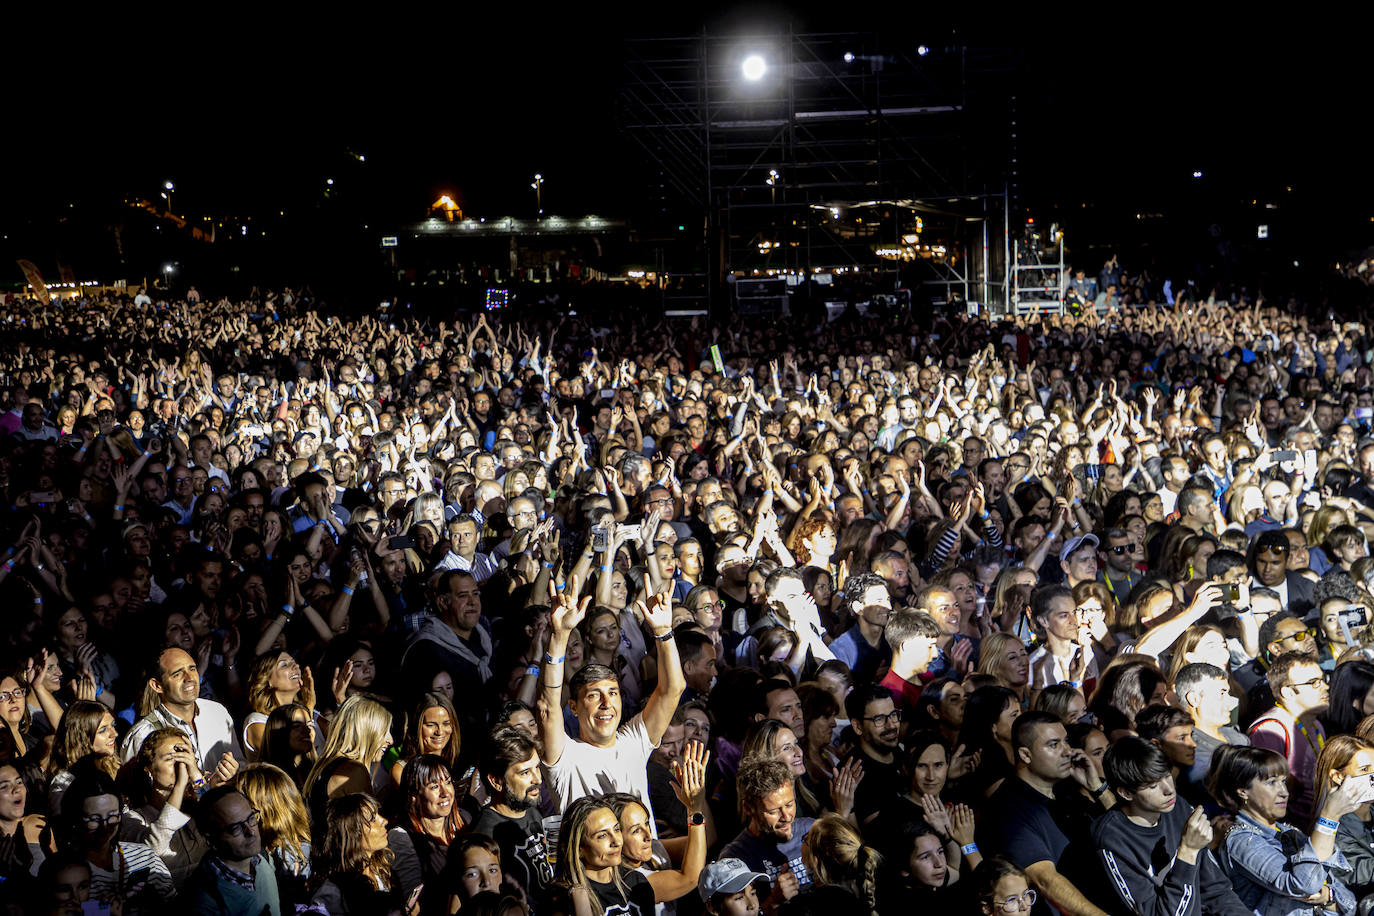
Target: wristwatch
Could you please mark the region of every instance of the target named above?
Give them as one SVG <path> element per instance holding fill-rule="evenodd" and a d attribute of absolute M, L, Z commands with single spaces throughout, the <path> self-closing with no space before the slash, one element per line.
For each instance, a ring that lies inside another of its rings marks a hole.
<path fill-rule="evenodd" d="M 699 812 L 693 812 L 689 815 L 688 822 L 689 827 L 705 826 L 705 817 L 703 813 Z"/>

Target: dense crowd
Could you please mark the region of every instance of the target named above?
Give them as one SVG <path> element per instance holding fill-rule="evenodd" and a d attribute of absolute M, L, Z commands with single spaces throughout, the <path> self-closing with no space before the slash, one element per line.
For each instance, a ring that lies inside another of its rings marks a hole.
<path fill-rule="evenodd" d="M 1368 535 L 1374 527 L 1374 341 L 1364 324 L 1313 320 L 1266 303 L 1177 297 L 1171 305 L 1133 305 L 1085 285 L 1080 317 L 911 316 L 710 324 L 524 315 L 451 322 L 321 315 L 290 292 L 246 301 L 114 299 L 12 309 L 1 346 L 0 483 L 9 506 L 0 576 L 0 901 L 20 913 L 513 914 L 596 916 L 899 914 L 930 903 L 951 913 L 1356 914 L 1374 892 L 1374 665 L 1365 646 L 1374 594 Z"/>

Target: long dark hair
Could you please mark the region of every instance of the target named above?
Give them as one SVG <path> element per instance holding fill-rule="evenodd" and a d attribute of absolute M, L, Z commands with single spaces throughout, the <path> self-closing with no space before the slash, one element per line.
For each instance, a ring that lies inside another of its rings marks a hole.
<path fill-rule="evenodd" d="M 422 754 L 410 760 L 405 766 L 402 773 L 400 787 L 409 827 L 418 833 L 424 833 L 423 818 L 420 809 L 420 797 L 425 786 L 434 780 L 447 776 L 452 781 L 454 775 L 442 757 L 431 754 Z M 444 844 L 450 844 L 463 825 L 459 807 L 457 803 L 458 793 L 454 786 L 454 802 L 444 822 Z"/>
<path fill-rule="evenodd" d="M 1331 676 L 1329 701 L 1325 721 L 1327 734 L 1353 734 L 1364 717 L 1362 706 L 1366 697 L 1374 687 L 1374 663 L 1359 658 L 1336 666 Z"/>
<path fill-rule="evenodd" d="M 980 750 L 990 750 L 996 743 L 992 728 L 1009 703 L 1019 704 L 1019 699 L 1013 691 L 999 685 L 988 685 L 977 689 L 968 695 L 958 743 L 964 745 L 967 753 L 971 754 Z"/>

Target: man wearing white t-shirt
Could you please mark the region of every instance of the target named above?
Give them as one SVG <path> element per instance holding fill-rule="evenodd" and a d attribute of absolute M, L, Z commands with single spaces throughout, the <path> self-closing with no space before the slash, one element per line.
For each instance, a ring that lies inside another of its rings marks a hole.
<path fill-rule="evenodd" d="M 553 629 L 540 674 L 542 695 L 546 708 L 542 712 L 543 761 L 548 770 L 550 783 L 561 812 L 580 797 L 617 791 L 635 794 L 649 807 L 647 760 L 664 735 L 686 685 L 671 627 L 672 611 L 671 592 L 666 591 L 639 605 L 657 643 L 659 681 L 640 714 L 621 726 L 622 693 L 614 671 L 605 666 L 589 663 L 568 679 L 568 699 L 579 723 L 579 739 L 567 739 L 560 707 L 566 645 L 570 633 L 584 617 L 591 598 L 576 603 L 564 594 L 551 595 Z M 653 811 L 647 812 L 653 824 Z"/>

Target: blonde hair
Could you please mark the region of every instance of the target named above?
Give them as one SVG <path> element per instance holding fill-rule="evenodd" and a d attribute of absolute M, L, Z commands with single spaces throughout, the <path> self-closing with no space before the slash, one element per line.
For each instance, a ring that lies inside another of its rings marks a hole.
<path fill-rule="evenodd" d="M 855 892 L 871 911 L 876 910 L 876 879 L 882 859 L 875 850 L 863 844 L 863 838 L 855 827 L 837 814 L 828 814 L 815 822 L 803 840 L 803 860 L 811 870 L 817 885 L 836 885 L 846 887 Z"/>
<path fill-rule="evenodd" d="M 581 849 L 586 833 L 586 825 L 592 814 L 600 810 L 605 810 L 615 817 L 615 811 L 605 798 L 598 796 L 585 796 L 572 803 L 564 814 L 560 826 L 557 851 L 558 873 L 556 882 L 560 887 L 569 888 L 588 885 L 588 880 L 581 856 Z M 613 872 L 614 885 L 628 904 L 628 890 L 617 867 Z M 603 916 L 604 910 L 595 894 L 588 894 L 593 916 Z"/>
<path fill-rule="evenodd" d="M 303 799 L 291 777 L 281 768 L 269 763 L 253 763 L 245 766 L 237 775 L 236 787 L 260 813 L 263 851 L 281 848 L 288 852 L 298 861 L 307 861 L 310 838 L 310 822 Z"/>
<path fill-rule="evenodd" d="M 391 724 L 391 714 L 377 701 L 360 694 L 346 699 L 333 720 L 323 752 L 310 771 L 303 787 L 303 794 L 310 795 L 315 782 L 332 762 L 339 758 L 352 760 L 370 769 L 384 747 Z"/>
<path fill-rule="evenodd" d="M 1024 645 L 1018 637 L 1008 633 L 998 632 L 989 635 L 983 642 L 976 673 L 995 677 L 1002 686 L 1011 687 L 1007 684 L 1002 684 L 999 669 L 1008 654 L 1018 647 L 1024 649 Z"/>

